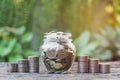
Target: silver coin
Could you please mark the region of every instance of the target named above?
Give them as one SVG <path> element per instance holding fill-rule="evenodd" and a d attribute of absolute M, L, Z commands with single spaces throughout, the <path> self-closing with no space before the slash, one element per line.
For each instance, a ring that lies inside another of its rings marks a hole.
<path fill-rule="evenodd" d="M 106 63 L 102 63 L 98 64 L 100 65 L 100 73 L 110 73 L 110 64 Z"/>
<path fill-rule="evenodd" d="M 89 66 L 90 68 L 95 67 L 99 67 L 99 64 L 89 64 Z"/>
<path fill-rule="evenodd" d="M 86 55 L 80 55 L 82 56 L 78 56 L 78 61 L 88 61 L 89 59 L 90 58 Z"/>
<path fill-rule="evenodd" d="M 22 73 L 26 72 L 29 72 L 29 67 L 28 60 L 26 59 L 20 59 L 22 60 L 18 60 L 18 72 L 24 72 Z"/>
<path fill-rule="evenodd" d="M 87 61 L 79 61 L 78 64 L 78 73 L 88 73 L 89 71 L 89 62 Z"/>
<path fill-rule="evenodd" d="M 99 73 L 100 72 L 99 69 L 100 68 L 96 69 L 89 69 L 89 72 L 92 73 Z"/>
<path fill-rule="evenodd" d="M 88 73 L 89 71 L 89 69 L 87 68 L 79 68 L 78 73 Z"/>
<path fill-rule="evenodd" d="M 18 64 L 16 63 L 8 63 L 6 67 L 7 68 L 7 72 L 17 72 L 18 70 Z"/>
<path fill-rule="evenodd" d="M 79 62 L 79 68 L 88 68 L 89 67 L 89 63 L 86 61 L 87 62 L 83 61 L 85 62 L 81 61 L 83 62 Z"/>
<path fill-rule="evenodd" d="M 39 57 L 34 56 L 30 56 L 28 57 L 29 63 L 29 72 L 34 73 L 39 72 Z"/>
<path fill-rule="evenodd" d="M 89 60 L 90 65 L 91 63 L 96 64 L 94 63 L 99 64 L 100 60 L 99 59 L 91 58 Z"/>
<path fill-rule="evenodd" d="M 91 62 L 89 64 L 89 72 L 92 73 L 99 73 L 99 63 L 98 65 L 99 61 L 100 60 L 93 59 L 95 60 L 90 60 Z"/>
<path fill-rule="evenodd" d="M 35 60 L 39 61 L 39 57 L 35 56 L 30 56 L 29 55 L 28 60 L 34 60 L 37 61 Z"/>
<path fill-rule="evenodd" d="M 100 71 L 99 70 L 99 66 L 95 66 L 93 67 L 89 67 L 89 72 L 92 73 L 99 73 Z"/>

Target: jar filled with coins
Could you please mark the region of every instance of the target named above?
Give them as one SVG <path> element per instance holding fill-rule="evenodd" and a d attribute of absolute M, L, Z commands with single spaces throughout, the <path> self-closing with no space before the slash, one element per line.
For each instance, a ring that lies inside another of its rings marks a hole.
<path fill-rule="evenodd" d="M 74 60 L 75 52 L 75 47 L 72 42 L 72 37 L 71 39 L 72 35 L 70 33 L 58 32 L 48 32 L 50 33 L 45 33 L 44 38 L 44 42 L 42 46 L 41 47 L 41 51 L 43 59 L 43 61 L 49 73 L 68 73 L 71 66 Z"/>

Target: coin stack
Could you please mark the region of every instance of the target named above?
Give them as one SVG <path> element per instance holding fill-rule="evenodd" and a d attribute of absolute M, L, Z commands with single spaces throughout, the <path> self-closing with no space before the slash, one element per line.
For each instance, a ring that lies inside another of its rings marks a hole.
<path fill-rule="evenodd" d="M 89 71 L 89 64 L 88 66 L 89 62 L 89 57 L 86 55 L 81 55 L 83 56 L 79 56 L 78 59 L 78 73 L 88 73 Z"/>
<path fill-rule="evenodd" d="M 99 59 L 90 59 L 89 62 L 89 72 L 92 73 L 99 73 Z"/>
<path fill-rule="evenodd" d="M 99 64 L 100 68 L 100 73 L 110 73 L 110 64 L 108 63 L 101 63 Z"/>
<path fill-rule="evenodd" d="M 24 73 L 29 72 L 29 68 L 28 61 L 27 59 L 20 59 L 22 60 L 18 60 L 18 72 L 22 73 L 26 72 Z"/>
<path fill-rule="evenodd" d="M 29 72 L 34 73 L 38 73 L 39 71 L 39 57 L 35 56 L 30 56 L 28 57 L 29 63 Z"/>
<path fill-rule="evenodd" d="M 17 72 L 18 70 L 18 64 L 16 63 L 8 63 L 7 66 L 7 72 Z"/>

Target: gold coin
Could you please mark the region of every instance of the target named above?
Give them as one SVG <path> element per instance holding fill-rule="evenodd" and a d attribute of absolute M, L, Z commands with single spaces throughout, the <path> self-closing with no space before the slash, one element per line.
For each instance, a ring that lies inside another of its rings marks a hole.
<path fill-rule="evenodd" d="M 60 63 L 55 63 L 54 68 L 56 69 L 60 69 L 64 66 Z"/>

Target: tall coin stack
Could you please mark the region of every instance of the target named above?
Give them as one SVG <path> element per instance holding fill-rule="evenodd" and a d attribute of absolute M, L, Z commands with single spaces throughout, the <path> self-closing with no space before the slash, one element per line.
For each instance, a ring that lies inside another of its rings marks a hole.
<path fill-rule="evenodd" d="M 7 66 L 7 72 L 17 72 L 18 70 L 18 64 L 16 63 L 8 63 Z"/>
<path fill-rule="evenodd" d="M 34 73 L 38 73 L 39 71 L 39 57 L 34 56 L 30 56 L 28 57 L 29 63 L 29 72 Z"/>
<path fill-rule="evenodd" d="M 110 64 L 108 63 L 101 63 L 99 64 L 100 68 L 100 73 L 110 73 Z"/>
<path fill-rule="evenodd" d="M 89 72 L 92 73 L 99 73 L 99 59 L 90 59 L 89 64 Z"/>
<path fill-rule="evenodd" d="M 26 59 L 20 59 L 22 60 L 18 60 L 18 72 L 22 73 L 27 72 L 29 72 L 29 67 L 28 60 Z"/>
<path fill-rule="evenodd" d="M 88 73 L 89 71 L 89 64 L 88 66 L 89 62 L 89 57 L 86 55 L 81 55 L 83 56 L 79 56 L 78 59 L 78 73 Z"/>

